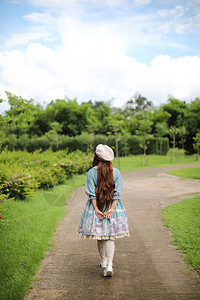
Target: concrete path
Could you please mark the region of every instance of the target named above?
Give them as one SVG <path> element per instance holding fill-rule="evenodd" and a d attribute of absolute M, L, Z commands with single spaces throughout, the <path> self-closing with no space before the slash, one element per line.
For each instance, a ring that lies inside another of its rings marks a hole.
<path fill-rule="evenodd" d="M 73 193 L 70 203 L 67 207 L 68 212 L 59 225 L 55 237 L 55 243 L 54 248 L 42 262 L 32 289 L 25 299 L 69 300 L 74 299 L 89 300 L 98 299 L 143 300 L 169 300 L 173 299 L 184 300 L 200 300 L 200 280 L 198 275 L 187 267 L 180 252 L 171 244 L 172 238 L 170 232 L 164 227 L 161 218 L 161 209 L 165 206 L 182 200 L 186 194 L 193 192 L 200 192 L 200 181 L 196 180 L 182 179 L 163 173 L 167 170 L 181 168 L 176 166 L 126 172 L 122 174 L 124 185 L 122 196 L 123 202 L 127 210 L 131 237 L 121 239 L 116 241 L 116 249 L 114 261 L 114 275 L 111 279 L 103 277 L 103 270 L 98 266 L 99 260 L 96 241 L 80 239 L 77 235 L 77 229 L 87 198 L 84 192 L 84 187 L 79 188 Z M 180 198 L 168 199 L 173 196 L 181 196 Z"/>

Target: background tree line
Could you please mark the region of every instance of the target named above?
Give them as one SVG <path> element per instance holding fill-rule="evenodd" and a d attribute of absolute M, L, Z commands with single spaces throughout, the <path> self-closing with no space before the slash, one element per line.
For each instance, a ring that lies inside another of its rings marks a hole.
<path fill-rule="evenodd" d="M 44 150 L 51 147 L 54 151 L 68 147 L 70 151 L 78 149 L 85 151 L 93 150 L 96 143 L 101 142 L 107 143 L 119 150 L 119 155 L 149 153 L 166 154 L 169 146 L 185 149 L 188 154 L 199 152 L 200 134 L 200 99 L 197 98 L 189 103 L 180 100 L 173 97 L 169 97 L 167 103 L 159 106 L 155 107 L 151 101 L 139 94 L 137 94 L 125 104 L 123 108 L 112 107 L 110 102 L 98 101 L 92 102 L 91 100 L 82 104 L 78 104 L 77 99 L 57 99 L 48 104 L 45 108 L 38 104 L 34 104 L 33 99 L 28 100 L 8 92 L 6 93 L 10 108 L 5 113 L 0 115 L 0 141 L 1 149 L 7 147 L 11 150 L 16 150 L 21 149 L 31 151 L 38 149 Z M 0 99 L 1 104 L 5 99 Z"/>

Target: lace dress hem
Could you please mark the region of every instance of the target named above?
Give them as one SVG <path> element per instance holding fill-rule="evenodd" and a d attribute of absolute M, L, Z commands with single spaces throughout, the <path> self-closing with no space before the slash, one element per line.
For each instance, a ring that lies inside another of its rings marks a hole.
<path fill-rule="evenodd" d="M 109 236 L 105 235 L 99 236 L 101 235 L 89 235 L 83 234 L 79 232 L 78 235 L 79 236 L 82 238 L 86 239 L 86 238 L 90 239 L 99 240 L 106 240 L 111 239 L 109 240 L 114 240 L 119 238 L 130 237 L 130 234 L 128 233 L 121 234 L 117 235 L 113 235 Z"/>

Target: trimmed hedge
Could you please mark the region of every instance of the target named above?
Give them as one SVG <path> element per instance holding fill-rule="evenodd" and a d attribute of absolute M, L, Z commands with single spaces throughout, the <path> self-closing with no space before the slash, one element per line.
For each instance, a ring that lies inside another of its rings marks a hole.
<path fill-rule="evenodd" d="M 78 150 L 88 153 L 90 152 L 94 152 L 95 147 L 100 143 L 109 145 L 115 152 L 116 145 L 115 136 L 98 135 L 88 134 L 87 133 L 74 137 L 64 136 L 66 135 L 59 135 L 57 138 L 55 135 L 51 136 L 32 137 L 26 140 L 26 149 L 25 148 L 25 144 L 19 139 L 16 140 L 16 143 L 13 149 L 13 143 L 11 144 L 8 142 L 1 145 L 1 149 L 7 148 L 8 150 L 27 150 L 29 152 L 33 152 L 40 149 L 44 151 L 50 148 L 53 152 L 60 150 L 68 150 L 68 152 L 72 152 Z M 120 156 L 123 156 L 131 154 L 134 155 L 143 154 L 143 150 L 140 145 L 138 136 L 134 136 L 124 135 L 119 138 L 118 147 Z M 160 138 L 153 137 L 148 139 L 148 143 L 147 154 L 159 154 L 160 144 Z M 169 142 L 168 138 L 162 138 L 162 154 L 166 155 L 169 149 Z"/>

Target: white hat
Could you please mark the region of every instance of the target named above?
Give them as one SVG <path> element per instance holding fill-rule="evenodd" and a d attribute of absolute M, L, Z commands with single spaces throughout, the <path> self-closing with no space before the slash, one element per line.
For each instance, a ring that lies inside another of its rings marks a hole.
<path fill-rule="evenodd" d="M 114 158 L 114 153 L 112 149 L 108 146 L 106 145 L 100 144 L 96 147 L 96 151 L 95 151 L 98 157 L 103 160 L 108 161 L 112 161 Z"/>

